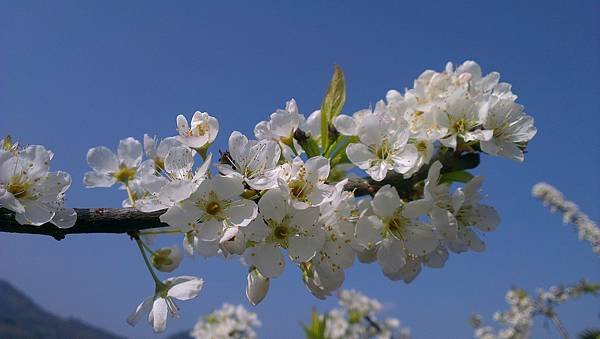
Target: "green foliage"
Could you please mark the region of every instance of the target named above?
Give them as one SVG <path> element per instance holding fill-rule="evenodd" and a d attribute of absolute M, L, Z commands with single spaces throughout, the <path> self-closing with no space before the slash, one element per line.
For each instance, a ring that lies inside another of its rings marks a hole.
<path fill-rule="evenodd" d="M 458 182 L 465 183 L 471 180 L 474 176 L 468 172 L 464 170 L 460 170 L 462 171 L 456 171 L 443 174 L 440 179 L 440 183 L 449 183 Z"/>
<path fill-rule="evenodd" d="M 314 309 L 311 314 L 311 321 L 309 325 L 304 327 L 305 334 L 307 339 L 327 339 L 325 335 L 327 314 L 320 320 L 320 314 Z"/>
<path fill-rule="evenodd" d="M 600 339 L 600 329 L 586 329 L 577 336 L 581 339 Z"/>
<path fill-rule="evenodd" d="M 309 158 L 312 157 L 316 156 L 320 154 L 320 150 L 318 145 L 316 141 L 314 139 L 307 137 L 306 139 L 300 140 L 296 139 Z"/>
<path fill-rule="evenodd" d="M 330 143 L 329 132 L 329 128 L 332 120 L 341 112 L 346 99 L 345 79 L 342 69 L 336 64 L 334 72 L 328 87 L 321 105 L 321 146 L 324 151 L 328 149 Z"/>

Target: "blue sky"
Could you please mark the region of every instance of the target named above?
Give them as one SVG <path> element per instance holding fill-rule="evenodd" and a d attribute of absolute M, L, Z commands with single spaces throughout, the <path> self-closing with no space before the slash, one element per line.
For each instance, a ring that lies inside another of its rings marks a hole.
<path fill-rule="evenodd" d="M 286 1 L 158 2 L 126 2 L 120 1 L 2 2 L 0 17 L 0 135 L 10 134 L 25 143 L 42 144 L 56 152 L 53 168 L 70 171 L 74 179 L 67 203 L 73 207 L 116 207 L 124 193 L 115 189 L 83 189 L 86 150 L 100 144 L 115 148 L 119 139 L 131 136 L 141 138 L 145 132 L 165 137 L 175 134 L 175 115 L 204 110 L 220 119 L 221 130 L 215 146 L 223 148 L 232 130 L 251 133 L 255 124 L 293 97 L 306 115 L 318 107 L 334 64 L 340 64 L 346 73 L 348 98 L 344 113 L 351 113 L 383 98 L 388 89 L 408 87 L 425 68 L 442 69 L 446 61 L 478 60 L 485 72 L 499 71 L 537 122 L 538 131 L 523 165 L 486 156 L 476 172 L 487 177 L 483 188 L 503 218 L 501 228 L 487 236 L 487 252 L 453 255 L 443 270 L 427 270 L 410 285 L 388 281 L 376 265 L 357 265 L 348 271 L 345 287 L 356 288 L 384 302 L 388 314 L 398 316 L 418 338 L 470 338 L 469 315 L 477 311 L 490 319 L 494 310 L 504 307 L 504 292 L 514 284 L 529 289 L 586 278 L 600 280 L 600 261 L 569 227 L 562 226 L 558 215 L 551 215 L 529 194 L 532 184 L 543 180 L 554 184 L 593 218 L 599 221 L 600 163 L 600 85 L 599 2 L 583 1 L 471 1 L 455 2 L 330 1 L 312 2 Z M 144 323 L 133 329 L 124 322 L 127 315 L 153 288 L 136 247 L 125 235 L 77 235 L 60 242 L 36 236 L 0 234 L 0 276 L 26 292 L 43 306 L 63 316 L 73 316 L 132 338 L 156 338 Z M 202 276 L 207 281 L 200 298 L 182 305 L 183 318 L 169 323 L 168 334 L 192 327 L 199 316 L 227 302 L 244 303 L 245 268 L 236 260 L 187 260 L 178 272 Z M 264 324 L 260 332 L 265 338 L 301 338 L 300 321 L 307 320 L 312 305 L 322 310 L 335 305 L 335 298 L 321 303 L 306 291 L 296 270 L 291 269 L 273 282 L 268 297 L 256 310 Z M 571 333 L 599 323 L 598 299 L 589 298 L 560 308 L 560 314 Z M 553 338 L 556 333 L 539 325 L 535 337 Z M 179 237 L 166 238 L 165 244 L 180 242 Z"/>

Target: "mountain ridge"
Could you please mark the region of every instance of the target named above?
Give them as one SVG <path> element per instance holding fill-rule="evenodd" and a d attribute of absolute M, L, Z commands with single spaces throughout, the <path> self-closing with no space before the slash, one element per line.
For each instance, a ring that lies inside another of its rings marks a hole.
<path fill-rule="evenodd" d="M 125 337 L 118 336 L 107 331 L 93 326 L 75 318 L 70 318 L 64 319 L 45 310 L 39 306 L 29 297 L 8 282 L 0 279 L 0 339 L 85 339 L 124 339 Z"/>

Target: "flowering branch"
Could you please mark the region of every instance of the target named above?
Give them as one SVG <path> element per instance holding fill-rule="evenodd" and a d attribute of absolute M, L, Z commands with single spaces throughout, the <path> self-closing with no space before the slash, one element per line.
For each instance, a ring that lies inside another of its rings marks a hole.
<path fill-rule="evenodd" d="M 51 236 L 57 240 L 63 240 L 66 235 L 73 234 L 102 233 L 128 233 L 141 230 L 165 227 L 169 226 L 158 219 L 167 210 L 161 210 L 149 213 L 141 212 L 133 208 L 77 208 L 77 221 L 73 227 L 63 229 L 48 223 L 41 226 L 21 225 L 16 221 L 14 212 L 0 207 L 0 232 L 30 234 Z M 382 187 L 387 184 L 395 187 L 401 197 L 411 197 L 414 193 L 416 184 L 426 178 L 430 166 L 426 165 L 414 175 L 408 179 L 404 179 L 402 175 L 394 173 L 389 175 L 381 182 L 377 182 L 368 177 L 351 179 L 345 186 L 346 191 L 353 191 L 355 196 L 374 195 Z M 475 168 L 479 163 L 479 153 L 468 153 L 462 154 L 454 152 L 439 154 L 436 159 L 442 161 L 443 165 L 441 174 Z"/>
<path fill-rule="evenodd" d="M 72 181 L 68 172 L 49 172 L 54 153 L 40 145 L 21 147 L 9 138 L 0 141 L 0 207 L 0 231 L 49 235 L 59 240 L 72 233 L 126 233 L 135 238 L 154 279 L 155 294 L 143 301 L 127 321 L 133 325 L 146 313 L 155 332 L 164 331 L 168 315 L 178 315 L 174 299 L 187 300 L 198 296 L 203 280 L 185 275 L 160 281 L 153 271 L 172 272 L 181 262 L 180 246 L 152 249 L 149 239 L 137 236 L 179 232 L 185 254 L 208 257 L 240 255 L 249 269 L 246 295 L 253 305 L 265 298 L 271 279 L 281 276 L 286 266 L 286 256 L 300 269 L 305 285 L 315 297 L 323 299 L 342 286 L 346 270 L 356 261 L 377 262 L 388 279 L 412 282 L 423 267 L 442 268 L 451 253 L 485 250 L 479 233 L 493 231 L 501 222 L 495 207 L 481 203 L 483 178 L 467 172 L 479 165 L 480 152 L 523 162 L 528 143 L 538 131 L 507 83 L 501 82 L 498 72 L 483 74 L 478 64 L 468 60 L 456 68 L 449 62 L 441 73 L 427 69 L 404 94 L 392 89 L 373 106 L 348 115 L 342 113 L 346 95 L 344 74 L 337 66 L 319 110 L 304 116 L 293 98 L 254 127 L 254 139 L 234 130 L 230 135 L 226 150 L 215 160 L 210 150 L 219 132 L 219 120 L 205 112 L 196 111 L 189 121 L 183 114 L 176 117 L 178 135 L 159 140 L 144 134 L 143 143 L 131 137 L 120 140 L 116 151 L 104 146 L 92 147 L 85 156 L 91 170 L 85 173 L 83 183 L 88 188 L 119 186 L 128 193 L 120 209 L 74 209 L 64 206 L 65 194 Z M 353 174 L 362 169 L 368 177 L 357 180 Z M 168 226 L 169 230 L 139 231 Z"/>

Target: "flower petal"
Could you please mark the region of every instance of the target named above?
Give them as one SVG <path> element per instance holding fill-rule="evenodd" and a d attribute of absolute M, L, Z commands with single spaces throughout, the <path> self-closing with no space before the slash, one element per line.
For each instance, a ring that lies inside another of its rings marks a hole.
<path fill-rule="evenodd" d="M 142 315 L 145 313 L 149 312 L 152 306 L 153 302 L 153 297 L 149 297 L 139 304 L 136 309 L 127 319 L 127 323 L 131 325 L 131 326 L 135 326 L 139 321 Z"/>
<path fill-rule="evenodd" d="M 119 164 L 117 157 L 108 147 L 100 146 L 90 149 L 87 154 L 87 161 L 90 166 L 96 172 L 103 174 L 116 172 L 118 170 Z"/>
<path fill-rule="evenodd" d="M 128 137 L 128 138 L 121 140 L 118 147 L 117 153 L 120 163 L 128 167 L 137 167 L 141 163 L 143 152 L 142 146 L 140 142 L 132 137 Z"/>
<path fill-rule="evenodd" d="M 199 293 L 203 286 L 204 282 L 202 278 L 190 277 L 192 278 L 174 285 L 168 290 L 167 295 L 171 297 L 175 298 L 179 300 L 188 300 L 196 297 Z"/>

